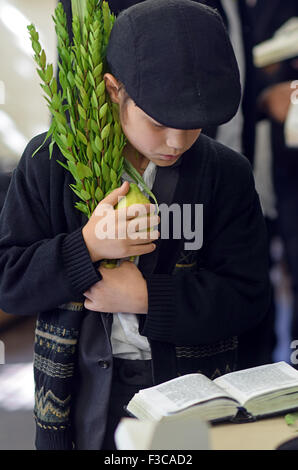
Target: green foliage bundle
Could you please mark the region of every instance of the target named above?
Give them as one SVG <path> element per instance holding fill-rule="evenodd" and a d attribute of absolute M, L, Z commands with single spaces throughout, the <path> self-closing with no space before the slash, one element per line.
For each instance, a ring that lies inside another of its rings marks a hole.
<path fill-rule="evenodd" d="M 99 202 L 108 194 L 121 185 L 121 177 L 123 169 L 152 196 L 157 204 L 155 197 L 147 187 L 138 172 L 122 155 L 127 140 L 120 125 L 118 105 L 112 102 L 106 90 L 103 76 L 108 70 L 106 59 L 106 49 L 115 19 L 109 8 L 108 2 L 96 0 L 72 0 L 73 20 L 72 26 L 73 40 L 71 44 L 67 28 L 67 20 L 63 5 L 59 2 L 53 17 L 57 36 L 59 77 L 61 87 L 59 91 L 52 64 L 47 63 L 46 54 L 39 41 L 39 35 L 33 24 L 28 26 L 38 74 L 42 81 L 41 85 L 52 116 L 52 123 L 44 141 L 51 137 L 49 149 L 51 158 L 54 144 L 57 144 L 65 160 L 57 162 L 72 174 L 74 181 L 70 186 L 79 199 L 74 206 L 89 218 Z"/>

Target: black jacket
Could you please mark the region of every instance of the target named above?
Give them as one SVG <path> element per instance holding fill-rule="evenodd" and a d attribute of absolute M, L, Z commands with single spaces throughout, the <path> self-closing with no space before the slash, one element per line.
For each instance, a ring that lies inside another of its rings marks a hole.
<path fill-rule="evenodd" d="M 0 175 L 0 212 L 2 209 L 6 196 L 7 192 L 11 179 L 11 172 L 1 172 Z"/>
<path fill-rule="evenodd" d="M 211 377 L 235 369 L 235 337 L 257 324 L 264 316 L 268 308 L 270 291 L 268 274 L 266 230 L 249 162 L 242 156 L 201 134 L 192 148 L 181 157 L 181 164 L 175 169 L 177 181 L 176 190 L 169 198 L 167 188 L 163 186 L 164 176 L 173 172 L 174 168 L 158 168 L 153 191 L 160 194 L 159 203 L 192 204 L 204 204 L 203 245 L 199 250 L 184 251 L 185 238 L 160 240 L 154 253 L 140 257 L 140 268 L 147 283 L 149 303 L 148 315 L 142 315 L 144 321 L 140 325 L 140 333 L 148 337 L 151 347 L 155 382 L 161 382 L 182 373 L 199 370 Z M 76 386 L 72 379 L 76 369 L 76 355 L 82 321 L 88 313 L 83 307 L 83 293 L 101 278 L 88 253 L 81 230 L 87 220 L 74 207 L 76 197 L 69 188 L 72 178 L 55 160 L 63 158 L 56 147 L 50 161 L 47 144 L 32 159 L 32 154 L 44 139 L 44 134 L 30 141 L 14 173 L 0 220 L 0 308 L 7 312 L 22 315 L 38 314 L 35 344 L 35 364 L 37 439 L 37 448 L 70 448 L 72 437 L 70 419 L 73 390 Z M 101 359 L 112 361 L 109 338 L 112 315 L 101 314 Z M 111 381 L 110 372 L 101 371 L 101 389 L 96 392 L 102 410 L 106 409 Z M 95 410 L 96 421 L 104 430 L 105 415 Z M 70 311 L 80 305 L 78 312 L 68 311 L 71 303 Z M 181 231 L 183 235 L 183 218 Z"/>

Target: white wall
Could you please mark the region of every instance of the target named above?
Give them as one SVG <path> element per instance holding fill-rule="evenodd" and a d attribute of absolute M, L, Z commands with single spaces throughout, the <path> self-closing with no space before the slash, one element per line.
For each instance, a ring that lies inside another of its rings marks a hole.
<path fill-rule="evenodd" d="M 50 117 L 40 84 L 40 79 L 37 74 L 29 34 L 27 30 L 27 25 L 33 23 L 39 33 L 42 46 L 46 52 L 48 60 L 56 66 L 56 37 L 52 18 L 57 2 L 56 0 L 0 0 L 0 169 L 9 169 L 14 167 L 21 156 L 25 146 L 33 136 L 49 129 Z"/>

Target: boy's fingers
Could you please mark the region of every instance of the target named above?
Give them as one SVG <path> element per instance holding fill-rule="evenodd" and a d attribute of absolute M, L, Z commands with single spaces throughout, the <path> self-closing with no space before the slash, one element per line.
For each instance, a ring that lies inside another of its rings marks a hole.
<path fill-rule="evenodd" d="M 149 216 L 149 215 L 145 217 L 135 218 L 132 223 L 130 220 L 127 224 L 127 234 L 142 232 L 152 229 L 157 229 L 158 226 L 160 221 L 159 216 Z"/>
<path fill-rule="evenodd" d="M 124 218 L 128 220 L 138 217 L 143 217 L 150 214 L 155 214 L 155 207 L 153 204 L 147 203 L 149 204 L 134 204 L 128 207 L 124 207 L 120 209 L 118 209 L 119 215 L 119 217 Z"/>
<path fill-rule="evenodd" d="M 156 245 L 153 243 L 149 244 L 147 244 L 136 246 L 130 248 L 128 256 L 139 256 L 145 254 L 151 253 L 152 252 L 156 249 Z"/>
<path fill-rule="evenodd" d="M 147 244 L 151 241 L 156 240 L 159 238 L 160 234 L 156 229 L 155 231 L 141 232 L 135 232 L 131 234 L 128 234 L 129 245 L 132 245 Z"/>

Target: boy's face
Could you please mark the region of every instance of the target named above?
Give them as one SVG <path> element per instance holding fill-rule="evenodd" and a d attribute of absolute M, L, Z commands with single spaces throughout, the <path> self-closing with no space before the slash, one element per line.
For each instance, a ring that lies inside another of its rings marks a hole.
<path fill-rule="evenodd" d="M 179 159 L 181 155 L 191 147 L 200 135 L 202 129 L 188 130 L 182 130 L 165 127 L 154 120 L 149 116 L 130 99 L 125 103 L 125 109 L 122 109 L 120 103 L 120 117 L 122 128 L 129 142 L 139 153 L 159 166 L 171 166 Z"/>
<path fill-rule="evenodd" d="M 121 88 L 119 91 L 119 82 L 110 74 L 105 75 L 107 89 L 110 95 L 111 99 L 119 104 L 119 110 L 121 125 L 130 145 L 134 149 L 149 160 L 153 161 L 156 165 L 164 167 L 173 165 L 180 157 L 185 152 L 191 147 L 198 138 L 202 129 L 186 130 L 182 130 L 165 127 L 154 120 L 135 104 L 132 99 L 125 100 Z"/>

